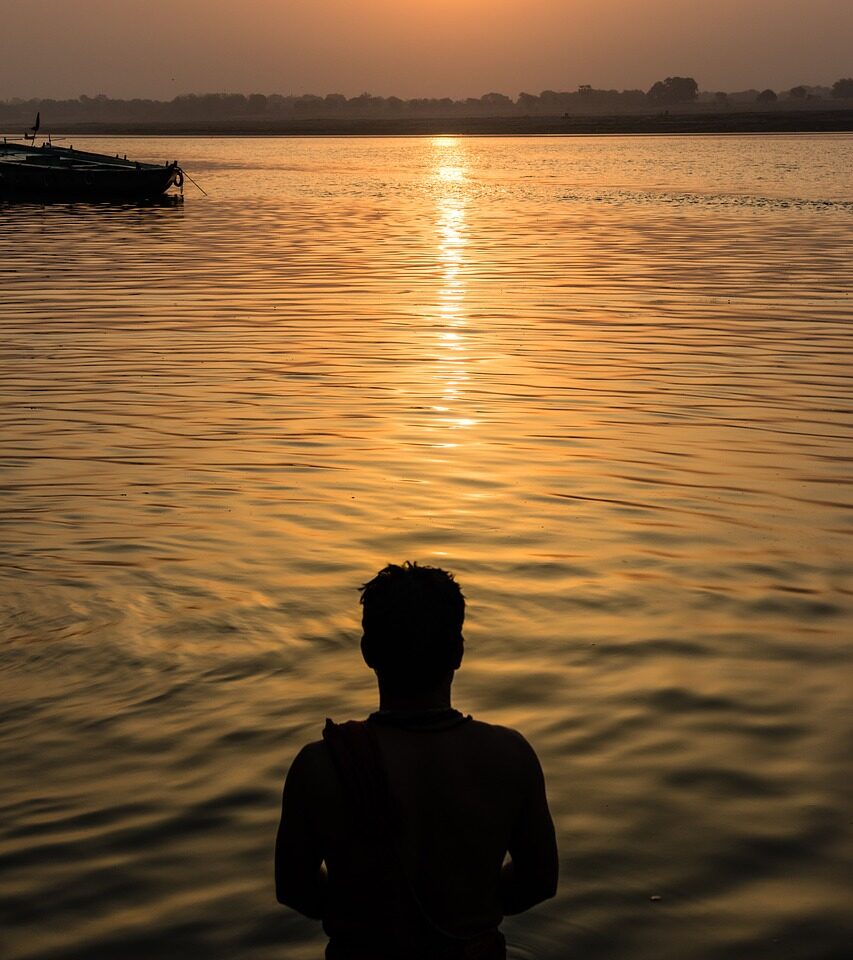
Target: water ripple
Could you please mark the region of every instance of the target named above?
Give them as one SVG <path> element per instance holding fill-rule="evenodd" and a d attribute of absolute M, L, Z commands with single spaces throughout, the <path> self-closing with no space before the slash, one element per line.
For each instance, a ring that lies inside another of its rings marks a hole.
<path fill-rule="evenodd" d="M 323 944 L 314 924 L 274 908 L 269 867 L 282 776 L 300 743 L 318 737 L 324 718 L 364 714 L 373 704 L 372 677 L 359 663 L 358 586 L 387 559 L 417 559 L 453 568 L 469 596 L 468 653 L 457 683 L 460 706 L 525 731 L 542 755 L 561 844 L 564 882 L 557 900 L 505 924 L 514 957 L 833 960 L 851 952 L 848 790 L 853 734 L 849 707 L 851 362 L 853 137 L 138 140 L 139 156 L 179 156 L 211 195 L 165 206 L 0 205 L 0 585 L 0 856 L 4 946 L 12 960 L 223 957 L 317 960 Z"/>

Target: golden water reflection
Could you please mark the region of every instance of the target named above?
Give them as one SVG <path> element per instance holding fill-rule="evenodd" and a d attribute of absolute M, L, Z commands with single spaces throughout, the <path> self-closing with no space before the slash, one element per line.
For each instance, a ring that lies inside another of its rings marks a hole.
<path fill-rule="evenodd" d="M 436 203 L 435 208 L 436 258 L 439 269 L 439 283 L 433 317 L 437 322 L 435 380 L 440 390 L 439 402 L 433 405 L 433 411 L 441 415 L 437 420 L 447 432 L 475 427 L 479 420 L 472 415 L 463 392 L 471 377 L 470 362 L 471 341 L 467 333 L 466 297 L 468 277 L 473 267 L 469 261 L 466 210 L 469 200 L 466 191 L 467 172 L 466 143 L 458 138 L 442 138 L 433 139 L 435 166 Z M 442 440 L 439 445 L 445 448 L 457 448 L 463 443 L 455 434 L 453 438 Z"/>
<path fill-rule="evenodd" d="M 764 957 L 771 942 L 792 957 L 846 957 L 851 937 L 849 783 L 850 489 L 851 215 L 852 138 L 808 138 L 147 140 L 150 156 L 179 156 L 211 193 L 176 210 L 0 205 L 0 487 L 0 898 L 6 906 L 0 951 L 14 960 L 162 956 L 219 958 L 313 960 L 323 954 L 320 934 L 275 910 L 267 868 L 284 770 L 304 741 L 319 736 L 324 717 L 360 717 L 375 705 L 372 677 L 359 659 L 358 586 L 387 560 L 436 560 L 456 572 L 469 600 L 466 659 L 455 689 L 461 709 L 523 730 L 541 755 L 566 864 L 558 898 L 505 924 L 518 955 L 550 960 L 579 956 L 691 960 Z"/>

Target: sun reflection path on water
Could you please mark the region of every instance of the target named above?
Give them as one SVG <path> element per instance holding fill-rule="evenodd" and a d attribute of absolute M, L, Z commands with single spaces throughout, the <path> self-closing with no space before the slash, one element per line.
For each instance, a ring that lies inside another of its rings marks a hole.
<path fill-rule="evenodd" d="M 435 308 L 437 323 L 437 380 L 441 387 L 440 403 L 434 404 L 432 410 L 441 415 L 439 421 L 446 429 L 455 431 L 475 426 L 478 421 L 466 413 L 462 396 L 463 387 L 470 379 L 469 338 L 465 330 L 468 324 L 465 304 L 467 280 L 466 275 L 468 238 L 466 228 L 466 210 L 469 199 L 465 190 L 467 171 L 464 142 L 455 138 L 439 137 L 432 140 L 435 162 L 437 259 L 440 270 L 440 281 Z M 448 448 L 460 446 L 460 441 L 455 438 L 437 445 Z"/>

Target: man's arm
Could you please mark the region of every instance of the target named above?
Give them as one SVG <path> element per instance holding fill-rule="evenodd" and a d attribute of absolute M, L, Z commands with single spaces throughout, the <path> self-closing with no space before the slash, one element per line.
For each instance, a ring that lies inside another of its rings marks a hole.
<path fill-rule="evenodd" d="M 323 853 L 312 813 L 312 771 L 311 754 L 317 745 L 309 745 L 298 754 L 291 766 L 286 778 L 283 795 L 281 820 L 277 835 L 275 853 L 275 880 L 277 901 L 312 919 L 322 919 L 326 900 L 327 876 L 323 861 Z"/>
<path fill-rule="evenodd" d="M 546 797 L 544 778 L 540 764 L 532 748 L 525 742 L 527 781 L 526 798 L 511 836 L 509 846 L 510 861 L 504 864 L 501 877 L 501 892 L 503 912 L 507 915 L 520 913 L 556 894 L 559 868 L 555 832 Z"/>

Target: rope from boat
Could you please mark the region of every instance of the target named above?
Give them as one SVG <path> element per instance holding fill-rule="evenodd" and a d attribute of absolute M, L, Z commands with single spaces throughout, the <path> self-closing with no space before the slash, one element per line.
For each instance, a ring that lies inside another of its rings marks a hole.
<path fill-rule="evenodd" d="M 192 183 L 201 191 L 204 196 L 210 196 L 189 174 L 184 171 L 181 171 L 191 183 Z"/>

